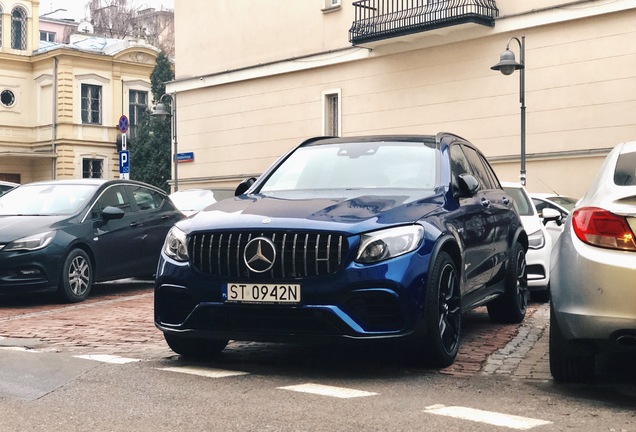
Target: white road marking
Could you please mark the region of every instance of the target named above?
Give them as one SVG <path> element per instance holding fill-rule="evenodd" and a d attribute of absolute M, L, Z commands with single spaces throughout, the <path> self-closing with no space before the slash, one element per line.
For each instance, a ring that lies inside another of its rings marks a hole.
<path fill-rule="evenodd" d="M 195 375 L 212 378 L 221 378 L 233 376 L 247 375 L 247 372 L 234 371 L 200 367 L 188 366 L 184 366 L 180 367 L 175 367 L 155 368 L 161 370 L 180 373 Z"/>
<path fill-rule="evenodd" d="M 0 347 L 0 350 L 13 351 L 28 352 L 37 353 L 42 352 L 34 349 L 30 349 L 25 347 L 7 346 L 8 347 Z"/>
<path fill-rule="evenodd" d="M 91 355 L 78 355 L 73 357 L 91 360 L 115 364 L 124 364 L 136 362 L 140 362 L 142 360 L 109 355 L 104 355 L 95 354 Z"/>
<path fill-rule="evenodd" d="M 308 383 L 304 384 L 284 387 L 278 387 L 281 389 L 326 396 L 341 398 L 365 397 L 377 395 L 377 393 L 362 391 L 353 389 L 315 384 Z"/>
<path fill-rule="evenodd" d="M 451 417 L 499 426 L 515 429 L 526 430 L 539 426 L 551 424 L 551 422 L 542 420 L 517 416 L 504 414 L 496 412 L 485 411 L 471 408 L 454 406 L 434 405 L 425 408 L 424 412 L 426 413 Z"/>

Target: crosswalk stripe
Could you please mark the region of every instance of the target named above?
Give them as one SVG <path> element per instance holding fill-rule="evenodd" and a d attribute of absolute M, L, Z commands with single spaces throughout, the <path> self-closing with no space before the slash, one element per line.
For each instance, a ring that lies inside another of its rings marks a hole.
<path fill-rule="evenodd" d="M 525 430 L 544 425 L 551 424 L 549 421 L 499 413 L 464 407 L 454 406 L 434 405 L 425 408 L 424 412 L 431 414 L 446 416 L 451 417 L 498 426 L 508 427 L 514 429 Z"/>
<path fill-rule="evenodd" d="M 189 374 L 212 378 L 221 378 L 233 376 L 247 375 L 249 373 L 245 372 L 235 371 L 207 368 L 188 366 L 183 366 L 179 367 L 173 367 L 155 368 L 161 370 L 180 373 Z"/>
<path fill-rule="evenodd" d="M 278 387 L 280 389 L 326 396 L 341 398 L 365 397 L 377 395 L 377 393 L 369 392 L 346 388 L 322 385 L 318 384 L 307 383 L 303 384 L 283 387 Z"/>
<path fill-rule="evenodd" d="M 91 354 L 93 355 L 77 355 L 73 357 L 84 359 L 91 360 L 108 363 L 117 364 L 125 364 L 135 362 L 139 362 L 142 360 L 109 355 Z"/>

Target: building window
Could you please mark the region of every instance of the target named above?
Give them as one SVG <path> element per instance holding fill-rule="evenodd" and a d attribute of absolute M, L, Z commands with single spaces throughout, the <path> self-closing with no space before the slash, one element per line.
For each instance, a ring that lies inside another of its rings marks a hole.
<path fill-rule="evenodd" d="M 144 116 L 147 112 L 148 96 L 148 92 L 144 91 L 130 90 L 129 93 L 129 126 L 130 124 L 129 135 L 132 139 L 135 137 L 138 131 L 138 126 L 140 126 Z"/>
<path fill-rule="evenodd" d="M 12 12 L 11 29 L 11 47 L 14 49 L 23 50 L 27 50 L 27 36 L 26 19 L 27 15 L 25 10 L 20 7 L 16 7 Z"/>
<path fill-rule="evenodd" d="M 341 0 L 324 0 L 324 9 L 322 10 L 329 10 L 333 9 L 338 8 L 341 6 Z"/>
<path fill-rule="evenodd" d="M 340 113 L 341 109 L 340 96 L 340 90 L 335 90 L 333 91 L 328 91 L 323 93 L 323 135 L 330 136 L 340 136 L 341 132 L 340 120 L 341 116 Z"/>
<path fill-rule="evenodd" d="M 2 45 L 2 32 L 3 34 L 2 27 L 2 19 L 0 19 L 0 48 Z M 4 12 L 2 8 L 0 6 L 0 17 L 2 17 Z"/>
<path fill-rule="evenodd" d="M 81 108 L 82 124 L 101 124 L 101 105 L 102 87 L 97 85 L 83 84 L 81 86 Z"/>
<path fill-rule="evenodd" d="M 15 101 L 15 97 L 14 93 L 10 90 L 3 90 L 0 94 L 0 102 L 3 106 L 8 107 L 10 107 L 14 105 Z"/>
<path fill-rule="evenodd" d="M 82 161 L 82 178 L 103 178 L 103 159 L 94 159 L 84 158 Z"/>
<path fill-rule="evenodd" d="M 44 31 L 40 31 L 40 41 L 55 42 L 56 38 L 56 33 L 54 32 Z"/>

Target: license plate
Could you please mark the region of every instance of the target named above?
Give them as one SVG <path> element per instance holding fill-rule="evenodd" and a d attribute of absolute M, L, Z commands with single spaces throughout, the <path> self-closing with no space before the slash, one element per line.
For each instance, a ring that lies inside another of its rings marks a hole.
<path fill-rule="evenodd" d="M 301 299 L 301 288 L 299 284 L 255 284 L 227 283 L 225 286 L 225 298 L 226 302 L 270 303 L 282 303 L 286 304 L 295 303 L 299 303 Z"/>

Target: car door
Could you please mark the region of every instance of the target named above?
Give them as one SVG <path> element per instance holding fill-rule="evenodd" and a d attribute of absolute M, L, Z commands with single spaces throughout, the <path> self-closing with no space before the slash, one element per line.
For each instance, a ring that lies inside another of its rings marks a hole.
<path fill-rule="evenodd" d="M 495 276 L 503 274 L 509 255 L 511 232 L 515 232 L 519 222 L 514 217 L 514 204 L 504 191 L 495 174 L 484 156 L 471 146 L 464 145 L 464 150 L 475 175 L 483 187 L 483 199 L 488 202 L 487 208 L 488 212 L 488 231 L 493 247 L 490 262 L 492 269 L 491 278 L 500 279 Z"/>
<path fill-rule="evenodd" d="M 136 217 L 133 213 L 130 200 L 123 185 L 110 185 L 100 194 L 91 210 L 90 217 L 92 222 L 93 236 L 93 244 L 96 260 L 96 267 L 95 271 L 97 279 L 111 279 L 129 276 L 140 253 L 140 244 L 137 239 L 136 232 L 138 231 Z M 123 218 L 107 220 L 103 217 L 103 210 L 109 206 L 117 208 L 124 212 Z"/>
<path fill-rule="evenodd" d="M 464 288 L 465 294 L 474 291 L 488 282 L 492 273 L 492 258 L 493 254 L 491 212 L 487 203 L 487 196 L 481 188 L 473 196 L 462 196 L 459 192 L 459 176 L 465 174 L 474 175 L 472 168 L 460 144 L 456 143 L 450 146 L 449 153 L 450 157 L 452 185 L 458 206 L 457 210 L 453 211 L 449 218 L 460 238 L 463 249 L 464 268 L 462 273 L 465 279 Z"/>
<path fill-rule="evenodd" d="M 136 235 L 136 240 L 140 246 L 137 265 L 134 270 L 136 274 L 145 275 L 151 275 L 155 272 L 163 244 L 168 231 L 174 223 L 183 218 L 183 214 L 172 205 L 165 194 L 141 185 L 128 185 L 127 188 L 133 203 L 134 212 L 137 218 L 138 228 Z"/>

